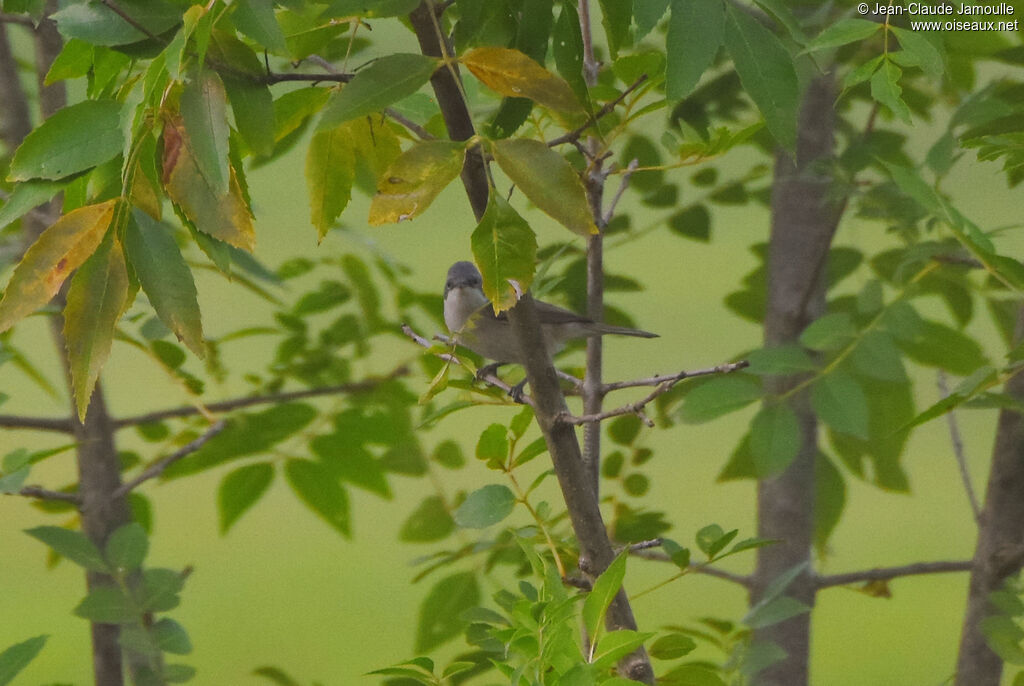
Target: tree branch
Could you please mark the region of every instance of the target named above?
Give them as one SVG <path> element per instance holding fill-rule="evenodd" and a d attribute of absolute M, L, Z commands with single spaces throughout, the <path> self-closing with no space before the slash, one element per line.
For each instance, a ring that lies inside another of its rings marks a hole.
<path fill-rule="evenodd" d="M 583 48 L 583 63 L 582 74 L 585 82 L 589 88 L 597 85 L 598 76 L 601 64 L 596 60 L 593 48 L 589 0 L 580 0 L 579 7 L 579 18 Z"/>
<path fill-rule="evenodd" d="M 734 583 L 744 587 L 749 587 L 750 581 L 750 576 L 733 573 L 704 563 L 705 564 L 690 564 L 685 571 L 689 573 L 695 573 L 710 576 Z M 630 555 L 644 559 L 655 561 L 673 563 L 671 559 L 665 552 L 661 551 L 640 549 L 638 550 L 630 547 Z"/>
<path fill-rule="evenodd" d="M 749 366 L 749 362 L 744 360 L 734 363 L 724 364 L 714 368 L 692 372 L 682 371 L 675 375 L 666 377 L 655 377 L 637 382 L 619 382 L 615 384 L 606 384 L 604 388 L 614 387 L 619 388 L 641 385 L 652 385 L 648 382 L 661 378 L 654 390 L 642 399 L 611 410 L 577 416 L 567 413 L 561 414 L 554 419 L 558 421 L 574 425 L 580 425 L 594 423 L 618 416 L 629 414 L 637 414 L 648 427 L 654 427 L 654 422 L 642 414 L 642 410 L 654 399 L 670 390 L 675 384 L 684 379 L 694 376 L 723 373 L 730 373 Z"/>
<path fill-rule="evenodd" d="M 43 500 L 48 500 L 66 502 L 74 504 L 76 507 L 81 505 L 81 497 L 76 493 L 61 492 L 49 490 L 37 485 L 30 485 L 22 488 L 17 492 L 18 495 Z"/>
<path fill-rule="evenodd" d="M 176 462 L 195 452 L 216 435 L 223 431 L 227 424 L 226 420 L 220 420 L 211 426 L 206 432 L 177 451 L 163 458 L 152 465 L 135 478 L 123 484 L 111 494 L 111 498 L 123 497 L 144 482 L 150 479 L 158 477 L 169 467 Z"/>
<path fill-rule="evenodd" d="M 30 17 L 21 15 L 0 12 L 0 24 L 16 24 L 26 26 L 30 28 L 34 28 L 34 24 Z"/>
<path fill-rule="evenodd" d="M 551 140 L 547 143 L 549 147 L 554 147 L 566 143 L 575 143 L 581 138 L 584 132 L 596 123 L 602 118 L 607 115 L 631 93 L 634 91 L 648 79 L 647 74 L 643 74 L 613 100 L 609 101 L 599 110 L 588 118 L 586 122 L 577 128 Z"/>
<path fill-rule="evenodd" d="M 905 576 L 970 571 L 972 564 L 972 560 L 958 560 L 952 561 L 919 562 L 901 566 L 879 568 L 832 575 L 817 576 L 815 580 L 816 589 L 873 581 L 883 581 Z"/>
<path fill-rule="evenodd" d="M 57 418 L 33 417 L 14 415 L 0 415 L 0 428 L 15 429 L 27 429 L 58 432 L 72 434 L 74 430 L 73 421 L 69 418 Z"/>
<path fill-rule="evenodd" d="M 607 383 L 603 385 L 603 392 L 605 393 L 626 388 L 659 385 L 668 381 L 677 381 L 687 378 L 719 374 L 730 373 L 748 367 L 750 363 L 746 360 L 742 360 L 732 363 L 727 363 L 713 367 L 689 371 L 682 371 L 674 374 L 653 376 L 647 378 Z"/>
<path fill-rule="evenodd" d="M 306 398 L 362 392 L 373 389 L 385 382 L 408 374 L 408 368 L 403 364 L 384 377 L 372 377 L 358 382 L 301 390 L 243 397 L 206 404 L 203 409 L 213 413 L 226 412 L 258 405 L 275 404 Z M 173 408 L 113 420 L 113 425 L 116 429 L 159 421 L 166 419 L 194 416 L 202 413 L 199 408 L 192 406 Z"/>

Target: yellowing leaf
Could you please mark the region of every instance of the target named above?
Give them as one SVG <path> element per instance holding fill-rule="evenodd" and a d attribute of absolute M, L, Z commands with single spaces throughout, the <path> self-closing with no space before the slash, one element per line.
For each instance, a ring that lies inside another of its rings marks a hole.
<path fill-rule="evenodd" d="M 505 96 L 529 98 L 542 105 L 556 110 L 568 112 L 581 112 L 582 107 L 568 83 L 552 73 L 523 53 L 513 49 L 496 47 L 481 47 L 466 53 L 460 60 L 476 77 L 491 89 Z"/>
<path fill-rule="evenodd" d="M 495 159 L 501 168 L 525 195 L 544 212 L 574 232 L 585 236 L 597 232 L 583 184 L 575 170 L 564 158 L 540 141 L 529 139 L 506 139 L 493 142 L 493 152 Z"/>
<path fill-rule="evenodd" d="M 372 201 L 368 220 L 371 225 L 398 222 L 416 217 L 425 210 L 445 186 L 458 176 L 462 168 L 464 155 L 462 144 L 448 141 L 428 141 L 417 144 L 398 157 L 379 179 L 377 192 Z"/>
<path fill-rule="evenodd" d="M 255 244 L 255 237 L 251 213 L 245 200 L 235 170 L 231 168 L 228 192 L 220 196 L 200 172 L 195 153 L 179 116 L 168 116 L 164 123 L 163 182 L 168 196 L 198 230 L 237 247 L 251 252 Z"/>
<path fill-rule="evenodd" d="M 64 311 L 65 324 L 64 332 L 76 406 L 80 420 L 84 421 L 92 392 L 110 351 L 116 325 L 128 302 L 129 282 L 125 259 L 120 244 L 109 236 L 76 273 L 71 282 Z"/>
<path fill-rule="evenodd" d="M 536 237 L 528 223 L 497 193 L 492 190 L 486 211 L 471 236 L 471 248 L 477 265 L 480 269 L 483 280 L 482 287 L 485 295 L 491 300 L 495 313 L 511 308 L 517 303 L 520 296 L 529 289 L 534 276 L 537 248 Z"/>
<path fill-rule="evenodd" d="M 28 250 L 16 268 L 0 302 L 0 334 L 18 321 L 49 302 L 59 289 L 67 277 L 92 254 L 100 243 L 111 221 L 117 199 L 83 207 L 66 214 L 44 232 Z"/>
<path fill-rule="evenodd" d="M 310 196 L 311 220 L 318 233 L 318 240 L 322 240 L 350 200 L 355 170 L 355 158 L 352 132 L 346 123 L 334 128 L 316 132 L 310 142 L 306 162 L 305 172 Z"/>

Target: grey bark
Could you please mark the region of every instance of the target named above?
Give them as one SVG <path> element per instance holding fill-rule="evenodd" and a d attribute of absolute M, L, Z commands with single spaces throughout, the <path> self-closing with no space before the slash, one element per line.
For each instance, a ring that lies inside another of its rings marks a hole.
<path fill-rule="evenodd" d="M 958 655 L 956 681 L 957 686 L 999 686 L 1004 662 L 989 647 L 981 630 L 981 622 L 996 610 L 988 602 L 989 594 L 1000 588 L 1006 578 L 1020 570 L 1024 559 L 1024 415 L 1012 409 L 1002 409 L 999 415 L 990 473 L 979 521 L 979 531 L 971 572 L 967 603 Z M 1019 401 L 1024 401 L 1024 373 L 1018 373 L 1005 383 L 1005 392 Z M 1017 343 L 1024 339 L 1024 305 L 1018 312 L 1015 339 Z"/>
<path fill-rule="evenodd" d="M 768 347 L 795 342 L 805 327 L 821 315 L 825 307 L 825 266 L 839 211 L 828 201 L 829 178 L 822 172 L 821 163 L 834 153 L 834 87 L 830 76 L 822 76 L 810 83 L 802 99 L 795 162 L 785 150 L 776 154 L 772 200 L 772 219 L 768 263 L 768 292 L 765 325 L 765 342 Z M 755 571 L 751 578 L 751 605 L 759 602 L 767 586 L 783 572 L 810 561 L 814 526 L 814 468 L 817 451 L 817 419 L 810 406 L 809 393 L 805 390 L 789 399 L 800 425 L 801 443 L 797 456 L 781 474 L 762 480 L 758 486 L 758 536 L 782 540 L 780 544 L 759 549 Z M 759 686 L 800 686 L 807 683 L 810 642 L 810 617 L 809 612 L 755 632 L 755 640 L 775 642 L 788 656 L 760 673 L 755 680 Z M 809 564 L 790 586 L 785 594 L 813 607 L 816 583 Z M 806 377 L 788 376 L 766 378 L 766 392 L 770 395 L 784 394 Z"/>

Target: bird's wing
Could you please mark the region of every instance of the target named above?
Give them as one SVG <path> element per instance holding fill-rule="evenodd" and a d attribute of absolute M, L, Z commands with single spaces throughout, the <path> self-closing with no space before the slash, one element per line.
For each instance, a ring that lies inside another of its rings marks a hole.
<path fill-rule="evenodd" d="M 535 299 L 534 304 L 539 320 L 541 324 L 560 324 L 577 323 L 592 324 L 593 320 L 566 309 Z M 481 311 L 485 310 L 490 317 L 502 321 L 507 321 L 507 311 L 503 311 L 496 315 L 493 314 L 493 309 L 489 303 Z"/>

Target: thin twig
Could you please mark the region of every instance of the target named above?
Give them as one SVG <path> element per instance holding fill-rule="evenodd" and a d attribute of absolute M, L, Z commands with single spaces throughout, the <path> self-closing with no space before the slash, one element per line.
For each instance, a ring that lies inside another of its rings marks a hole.
<path fill-rule="evenodd" d="M 946 418 L 949 429 L 950 437 L 954 455 L 960 474 L 961 479 L 971 507 L 975 522 L 980 524 L 981 509 L 971 478 L 968 468 L 964 445 L 956 416 L 955 410 L 951 409 L 946 413 Z M 949 392 L 946 374 L 943 370 L 939 370 L 937 376 L 937 386 L 943 400 L 949 396 Z"/>
<path fill-rule="evenodd" d="M 626 404 L 614 409 L 598 413 L 576 416 L 564 413 L 556 417 L 556 421 L 577 425 L 599 422 L 611 418 L 628 414 L 635 414 L 649 427 L 653 427 L 655 423 L 642 413 L 643 408 L 656 398 L 670 390 L 675 384 L 684 379 L 696 376 L 730 373 L 746 367 L 750 364 L 746 360 L 738 362 L 720 365 L 718 367 L 692 372 L 682 371 L 674 375 L 661 379 L 653 391 L 639 401 Z M 603 388 L 622 388 L 632 386 L 647 386 L 652 379 L 645 379 L 640 382 L 620 382 L 613 384 L 606 384 Z"/>
<path fill-rule="evenodd" d="M 668 375 L 661 375 L 640 379 L 615 382 L 604 384 L 602 388 L 604 393 L 631 387 L 656 386 L 668 381 L 677 381 L 687 378 L 729 373 L 748 367 L 749 363 L 746 359 L 733 363 L 728 363 L 708 368 L 691 371 L 684 371 Z"/>
<path fill-rule="evenodd" d="M 701 574 L 725 580 L 746 587 L 750 585 L 750 576 L 744 575 L 731 572 L 705 564 L 692 564 L 686 568 L 686 572 Z M 655 561 L 666 562 L 673 562 L 668 554 L 662 551 L 648 550 L 635 550 L 631 548 L 630 554 L 633 556 Z"/>
<path fill-rule="evenodd" d="M 163 458 L 150 466 L 134 479 L 123 484 L 111 494 L 111 501 L 122 497 L 147 480 L 158 477 L 169 467 L 176 462 L 199 450 L 202 446 L 222 431 L 227 426 L 227 421 L 222 419 L 211 426 L 206 432 L 177 451 Z"/>
<path fill-rule="evenodd" d="M 606 226 L 610 223 L 614 215 L 616 208 L 629 184 L 631 177 L 639 165 L 639 160 L 635 158 L 630 161 L 627 167 L 626 171 L 623 175 L 619 186 L 608 207 L 605 212 L 603 219 L 603 225 Z"/>
<path fill-rule="evenodd" d="M 551 140 L 547 143 L 549 147 L 553 147 L 566 143 L 576 143 L 585 131 L 595 124 L 599 120 L 607 115 L 631 93 L 647 80 L 647 75 L 643 74 L 613 100 L 609 101 L 598 111 L 588 118 L 586 122 L 577 128 Z"/>
<path fill-rule="evenodd" d="M 306 398 L 361 392 L 373 389 L 385 382 L 408 374 L 408 368 L 403 365 L 383 377 L 372 377 L 359 382 L 294 391 L 244 397 L 204 405 L 206 410 L 213 413 L 226 412 L 257 405 L 276 404 Z M 113 424 L 116 429 L 159 421 L 166 419 L 193 416 L 201 413 L 195 406 L 183 406 L 177 408 L 165 409 L 115 420 Z"/>
<path fill-rule="evenodd" d="M 66 502 L 73 504 L 77 506 L 81 504 L 81 497 L 76 493 L 70 493 L 53 491 L 34 485 L 22 487 L 17 493 L 20 495 L 41 500 L 46 500 Z"/>
<path fill-rule="evenodd" d="M 383 109 L 384 114 L 418 136 L 422 140 L 434 140 L 437 138 L 431 134 L 424 128 L 406 117 L 391 107 Z"/>
<path fill-rule="evenodd" d="M 921 562 L 900 566 L 873 569 L 832 575 L 818 576 L 815 581 L 817 589 L 863 582 L 891 580 L 895 578 L 916 575 L 969 571 L 972 567 L 972 560 L 958 560 L 952 561 Z"/>
<path fill-rule="evenodd" d="M 25 429 L 60 432 L 61 433 L 72 433 L 74 429 L 71 418 L 57 418 L 33 417 L 14 415 L 0 415 L 0 428 L 17 429 Z"/>

